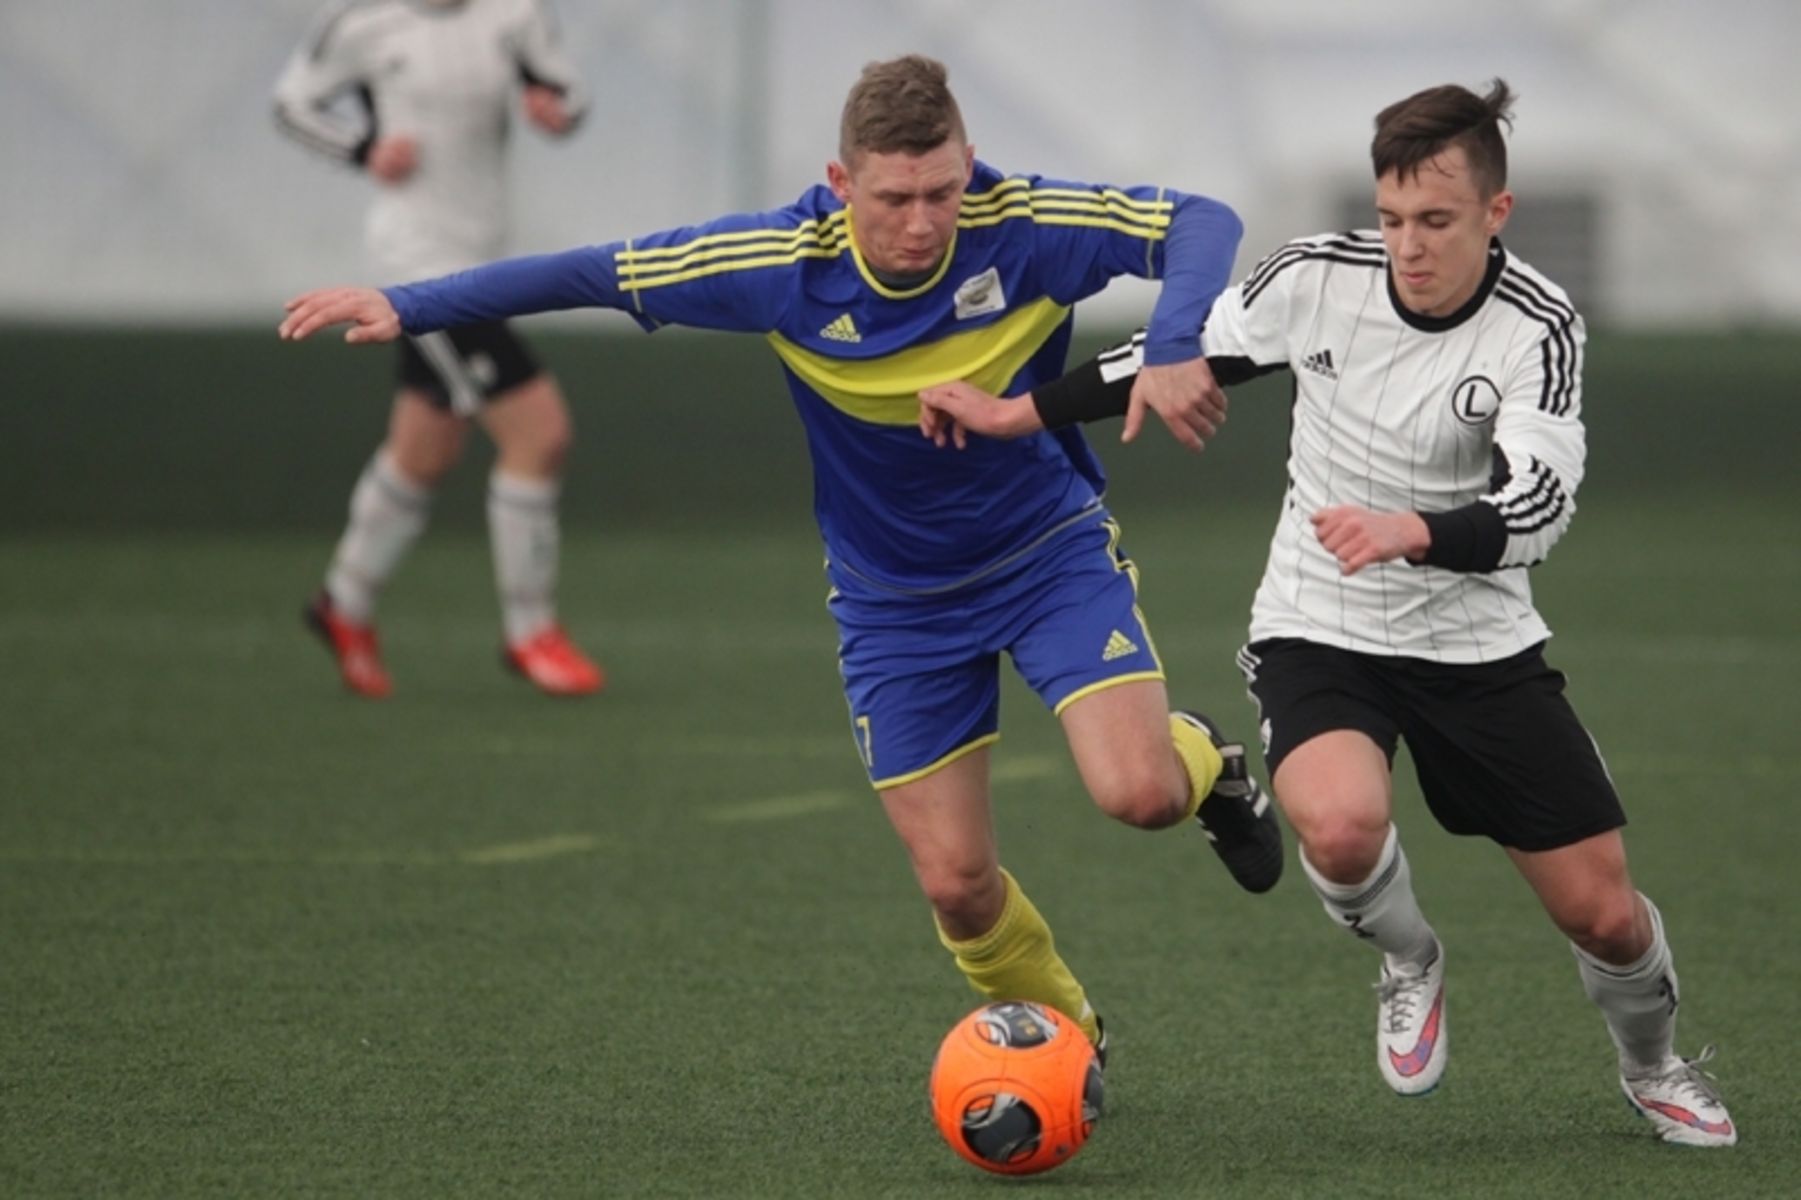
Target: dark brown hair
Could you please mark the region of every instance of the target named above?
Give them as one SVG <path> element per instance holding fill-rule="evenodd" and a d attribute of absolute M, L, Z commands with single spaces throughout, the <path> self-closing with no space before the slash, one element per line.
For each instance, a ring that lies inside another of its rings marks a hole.
<path fill-rule="evenodd" d="M 1507 185 L 1507 153 L 1500 125 L 1512 128 L 1511 107 L 1516 97 L 1504 80 L 1496 77 L 1484 97 L 1458 85 L 1445 85 L 1424 90 L 1385 108 L 1376 116 L 1371 152 L 1376 179 L 1396 171 L 1403 179 L 1416 176 L 1421 166 L 1453 145 L 1463 147 L 1475 182 L 1484 199 L 1495 195 Z"/>
<path fill-rule="evenodd" d="M 908 55 L 891 61 L 868 63 L 848 95 L 841 118 L 839 159 L 849 167 L 860 152 L 921 154 L 936 148 L 952 138 L 966 140 L 959 108 L 947 85 L 947 71 L 941 62 L 921 55 Z"/>

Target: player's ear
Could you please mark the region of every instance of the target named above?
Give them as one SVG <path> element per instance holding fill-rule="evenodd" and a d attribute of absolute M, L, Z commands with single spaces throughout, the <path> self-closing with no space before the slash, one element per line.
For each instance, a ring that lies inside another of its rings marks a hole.
<path fill-rule="evenodd" d="M 842 202 L 848 205 L 850 201 L 850 172 L 841 162 L 834 160 L 827 163 L 826 171 L 827 182 L 834 195 Z"/>
<path fill-rule="evenodd" d="M 965 180 L 966 184 L 973 179 L 973 170 L 975 158 L 975 147 L 971 144 L 964 147 L 965 166 Z"/>
<path fill-rule="evenodd" d="M 1509 218 L 1514 202 L 1514 197 L 1511 191 L 1503 189 L 1490 199 L 1487 216 L 1487 233 L 1492 237 L 1499 234 Z"/>

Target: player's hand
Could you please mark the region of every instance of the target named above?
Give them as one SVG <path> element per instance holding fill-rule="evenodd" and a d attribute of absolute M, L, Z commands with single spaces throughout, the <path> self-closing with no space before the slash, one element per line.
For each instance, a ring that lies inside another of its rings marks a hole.
<path fill-rule="evenodd" d="M 534 84 L 524 87 L 522 101 L 526 117 L 533 124 L 548 134 L 559 136 L 568 132 L 575 124 L 562 94 L 552 87 Z"/>
<path fill-rule="evenodd" d="M 1322 509 L 1310 518 L 1321 544 L 1338 559 L 1342 575 L 1349 576 L 1367 566 L 1402 559 L 1418 560 L 1430 546 L 1430 534 L 1422 518 L 1415 512 L 1381 513 L 1357 506 L 1343 505 Z"/>
<path fill-rule="evenodd" d="M 284 307 L 287 314 L 279 327 L 279 336 L 285 340 L 301 340 L 320 330 L 339 324 L 349 324 L 344 341 L 351 343 L 387 342 L 395 340 L 402 332 L 400 320 L 389 299 L 378 289 L 360 287 L 335 287 L 310 291 L 288 301 Z"/>
<path fill-rule="evenodd" d="M 965 381 L 954 381 L 927 388 L 920 392 L 919 423 L 922 434 L 942 448 L 949 439 L 959 449 L 966 448 L 969 433 L 1002 439 L 1016 438 L 1043 429 L 1035 407 L 1026 397 L 1003 400 Z"/>
<path fill-rule="evenodd" d="M 391 186 L 400 184 L 412 176 L 418 165 L 418 147 L 415 140 L 405 135 L 394 135 L 377 139 L 370 147 L 364 162 L 365 170 L 380 183 Z"/>
<path fill-rule="evenodd" d="M 1204 356 L 1186 362 L 1143 367 L 1134 383 L 1121 437 L 1122 442 L 1133 442 L 1141 429 L 1147 408 L 1158 415 L 1181 444 L 1197 453 L 1203 450 L 1206 439 L 1212 438 L 1226 418 L 1227 397 L 1215 380 Z"/>

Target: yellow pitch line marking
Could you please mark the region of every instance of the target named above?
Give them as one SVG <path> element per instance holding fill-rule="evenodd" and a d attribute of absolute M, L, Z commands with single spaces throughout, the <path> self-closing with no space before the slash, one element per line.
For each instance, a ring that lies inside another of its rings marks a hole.
<path fill-rule="evenodd" d="M 592 834 L 559 834 L 523 842 L 506 843 L 460 852 L 454 857 L 461 862 L 484 865 L 524 862 L 565 855 L 590 852 L 601 847 L 604 839 Z"/>
<path fill-rule="evenodd" d="M 716 806 L 704 811 L 702 816 L 709 821 L 727 823 L 782 820 L 847 807 L 847 797 L 841 791 L 817 791 L 761 799 L 729 805 Z"/>

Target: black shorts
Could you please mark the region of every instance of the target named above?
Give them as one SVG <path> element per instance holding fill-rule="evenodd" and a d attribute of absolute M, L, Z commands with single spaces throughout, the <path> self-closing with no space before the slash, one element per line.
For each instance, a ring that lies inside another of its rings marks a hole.
<path fill-rule="evenodd" d="M 529 348 L 504 322 L 495 321 L 454 327 L 438 332 L 402 338 L 397 380 L 404 387 L 422 391 L 436 407 L 467 415 L 475 413 L 486 401 L 536 377 L 543 370 Z"/>
<path fill-rule="evenodd" d="M 1266 763 L 1272 776 L 1288 753 L 1315 736 L 1340 729 L 1364 732 L 1382 748 L 1392 765 L 1398 740 L 1405 739 L 1427 804 L 1440 825 L 1452 834 L 1485 836 L 1504 846 L 1532 852 L 1558 848 L 1625 824 L 1625 814 L 1595 743 L 1564 697 L 1565 677 L 1544 662 L 1541 643 L 1507 659 L 1483 664 L 1447 664 L 1412 658 L 1367 655 L 1299 639 L 1279 638 L 1252 643 L 1239 652 L 1239 665 L 1258 704 Z"/>

